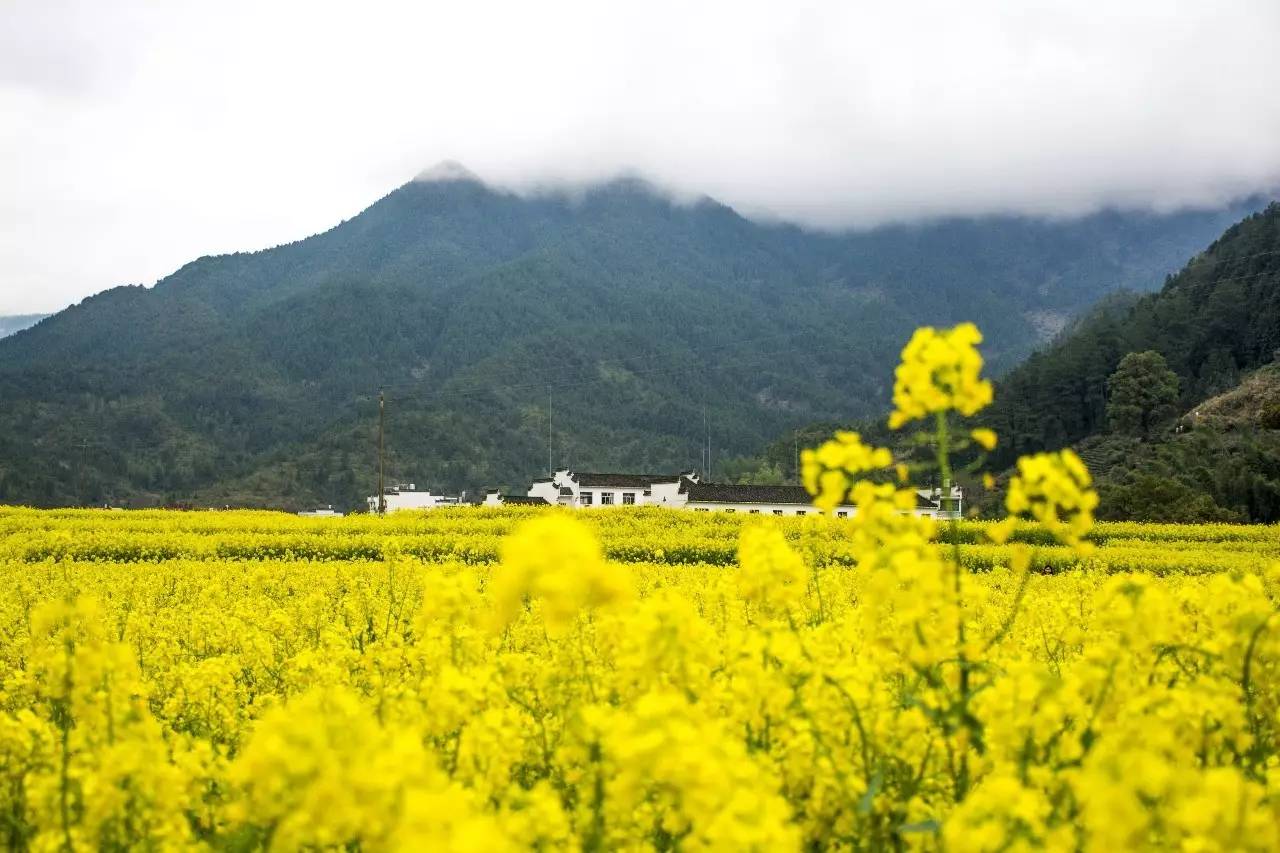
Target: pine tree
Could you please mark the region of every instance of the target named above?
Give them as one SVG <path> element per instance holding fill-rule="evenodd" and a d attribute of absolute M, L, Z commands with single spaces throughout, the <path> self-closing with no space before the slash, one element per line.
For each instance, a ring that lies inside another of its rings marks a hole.
<path fill-rule="evenodd" d="M 1169 368 L 1163 356 L 1154 350 L 1126 354 L 1107 382 L 1109 397 L 1106 414 L 1112 431 L 1148 438 L 1156 427 L 1172 418 L 1176 412 L 1179 390 L 1179 377 Z"/>

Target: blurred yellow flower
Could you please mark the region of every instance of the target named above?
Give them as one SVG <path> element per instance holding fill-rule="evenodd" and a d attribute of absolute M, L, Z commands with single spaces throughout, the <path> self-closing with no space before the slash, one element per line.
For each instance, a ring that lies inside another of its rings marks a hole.
<path fill-rule="evenodd" d="M 561 629 L 571 622 L 582 609 L 611 603 L 629 597 L 629 584 L 623 569 L 616 565 L 606 563 L 595 535 L 583 522 L 565 513 L 553 513 L 525 522 L 503 541 L 500 566 L 493 579 L 491 593 L 498 625 L 505 626 L 513 621 L 527 599 L 538 600 L 545 623 L 551 628 Z"/>
<path fill-rule="evenodd" d="M 1020 457 L 1017 466 L 1017 472 L 1010 480 L 1005 503 L 1010 516 L 998 529 L 997 535 L 1007 535 L 1016 517 L 1028 516 L 1043 524 L 1058 540 L 1086 555 L 1092 547 L 1083 540 L 1093 526 L 1093 511 L 1099 503 L 1087 467 L 1071 449 Z"/>
<path fill-rule="evenodd" d="M 971 431 L 970 436 L 975 442 L 985 450 L 990 451 L 996 447 L 997 441 L 997 436 L 993 429 L 986 428 L 977 428 Z"/>
<path fill-rule="evenodd" d="M 894 463 L 889 449 L 873 447 L 864 443 L 859 433 L 850 431 L 841 431 L 816 449 L 805 449 L 801 455 L 801 479 L 807 491 L 814 496 L 814 504 L 829 513 L 846 500 L 849 490 L 856 476 L 869 471 L 888 467 Z"/>
<path fill-rule="evenodd" d="M 983 360 L 977 348 L 983 337 L 973 323 L 962 323 L 949 330 L 938 330 L 928 326 L 917 329 L 902 352 L 900 365 L 896 368 L 893 400 L 895 408 L 889 419 L 889 426 L 895 429 L 911 421 L 939 412 L 956 411 L 965 416 L 973 415 L 991 402 L 993 395 L 992 383 L 980 377 Z"/>
<path fill-rule="evenodd" d="M 757 603 L 767 611 L 776 608 L 784 611 L 798 602 L 804 594 L 808 571 L 801 557 L 792 549 L 776 526 L 761 524 L 742 528 L 739 545 L 738 590 L 743 599 Z"/>

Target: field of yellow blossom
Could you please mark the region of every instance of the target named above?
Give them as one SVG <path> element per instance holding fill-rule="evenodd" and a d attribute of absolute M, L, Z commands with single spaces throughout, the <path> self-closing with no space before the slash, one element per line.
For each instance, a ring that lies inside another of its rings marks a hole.
<path fill-rule="evenodd" d="M 855 517 L 766 518 L 622 508 L 589 511 L 463 508 L 379 517 L 304 519 L 266 512 L 126 512 L 0 508 L 0 840 L 10 849 L 299 849 L 424 850 L 611 849 L 1274 850 L 1280 847 L 1280 529 L 1248 526 L 1093 524 L 1089 474 L 1070 451 L 1024 458 L 1009 484 L 1006 519 L 945 526 L 900 511 L 915 495 L 905 484 L 921 472 L 846 432 L 804 455 L 804 478 L 819 508 L 852 499 Z M 938 474 L 997 438 L 961 424 L 989 400 L 972 328 L 917 332 L 896 377 L 895 426 L 923 421 Z"/>

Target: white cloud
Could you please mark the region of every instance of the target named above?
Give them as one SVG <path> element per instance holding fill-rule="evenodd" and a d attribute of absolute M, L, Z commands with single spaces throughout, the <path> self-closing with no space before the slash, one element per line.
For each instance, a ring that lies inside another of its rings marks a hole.
<path fill-rule="evenodd" d="M 492 182 L 523 189 L 547 181 L 585 181 L 632 169 L 685 192 L 708 193 L 750 214 L 833 228 L 949 214 L 1015 211 L 1068 216 L 1108 205 L 1162 208 L 1208 204 L 1280 184 L 1279 5 L 1275 1 L 867 3 L 644 2 L 289 3 L 82 2 L 11 0 L 0 16 L 0 313 L 53 308 L 113 284 L 154 281 L 197 255 L 272 245 L 324 229 L 440 159 L 454 158 Z"/>

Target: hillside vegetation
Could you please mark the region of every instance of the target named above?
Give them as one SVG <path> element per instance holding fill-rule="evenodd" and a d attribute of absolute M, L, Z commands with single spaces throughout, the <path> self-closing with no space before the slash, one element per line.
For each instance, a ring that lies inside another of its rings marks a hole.
<path fill-rule="evenodd" d="M 1280 343 L 1280 205 L 1274 205 L 1230 228 L 1155 294 L 1097 312 L 1000 381 L 989 422 L 1002 435 L 1002 460 L 1037 448 L 1075 444 L 1100 481 L 1101 517 L 1175 521 L 1205 520 L 1280 521 L 1280 367 L 1274 363 Z M 1127 354 L 1153 353 L 1159 366 L 1144 368 L 1148 379 L 1170 370 L 1175 390 L 1152 423 L 1137 430 L 1116 422 L 1116 372 Z"/>
<path fill-rule="evenodd" d="M 637 181 L 617 181 L 580 194 L 517 197 L 464 178 L 410 182 L 331 231 L 268 251 L 197 259 L 153 287 L 120 287 L 99 294 L 0 344 L 0 502 L 56 504 L 357 505 L 376 485 L 376 393 L 386 387 L 388 478 L 449 489 L 520 485 L 547 465 L 548 397 L 552 397 L 552 464 L 586 468 L 680 469 L 699 466 L 709 430 L 716 460 L 753 451 L 796 424 L 869 415 L 887 407 L 887 374 L 907 333 L 918 324 L 974 320 L 983 327 L 992 364 L 1010 366 L 1067 318 L 1115 288 L 1150 289 L 1245 208 L 1165 215 L 1105 213 L 1066 223 L 1005 217 L 947 221 L 851 234 L 818 234 L 750 221 L 710 200 L 678 205 Z"/>

